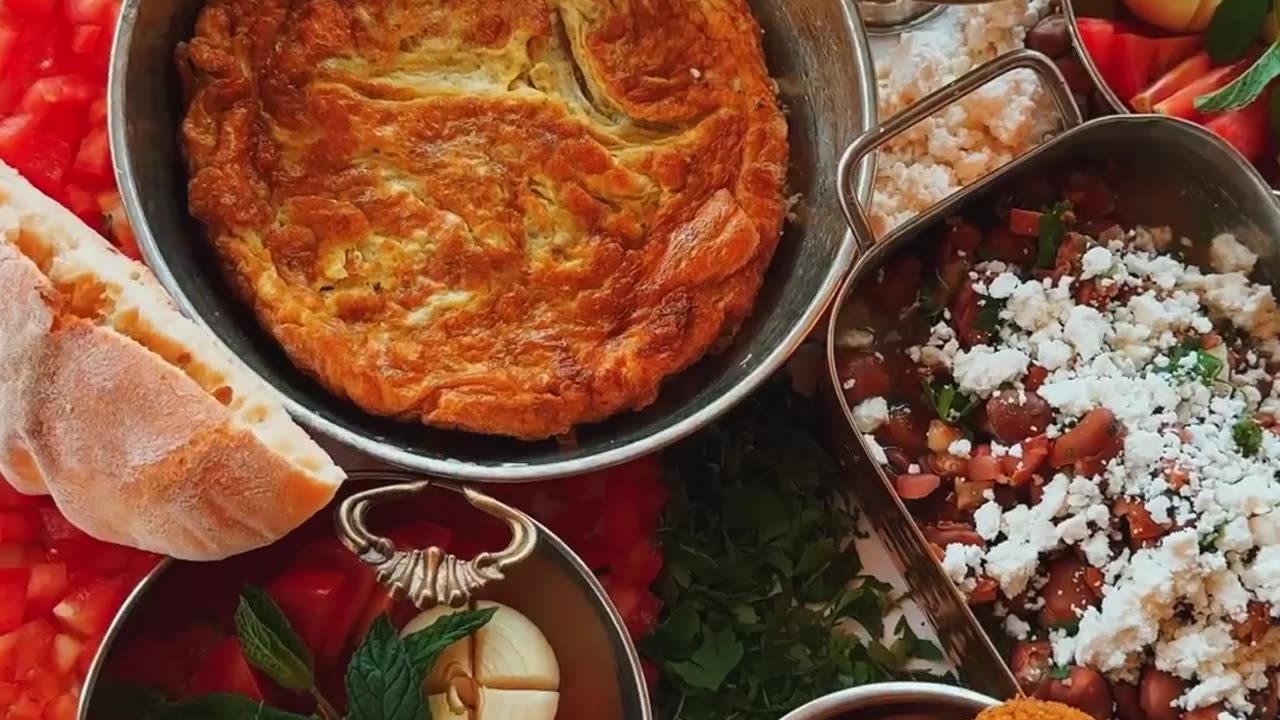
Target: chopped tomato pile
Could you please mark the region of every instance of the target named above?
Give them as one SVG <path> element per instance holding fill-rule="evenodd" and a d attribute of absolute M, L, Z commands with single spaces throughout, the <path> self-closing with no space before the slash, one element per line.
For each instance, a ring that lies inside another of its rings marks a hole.
<path fill-rule="evenodd" d="M 345 705 L 344 674 L 352 653 L 376 617 L 386 612 L 399 628 L 420 612 L 406 601 L 394 601 L 375 581 L 372 571 L 332 537 L 328 516 L 311 522 L 277 545 L 220 563 L 176 565 L 136 613 L 147 621 L 130 626 L 108 664 L 107 676 L 130 684 L 154 688 L 173 699 L 220 692 L 239 693 L 281 708 L 307 712 L 307 700 L 284 690 L 248 665 L 237 643 L 232 618 L 239 591 L 247 583 L 261 585 L 275 601 L 314 656 L 321 692 L 340 707 Z M 652 631 L 662 604 L 648 588 L 662 568 L 662 555 L 652 541 L 668 494 L 657 459 L 644 459 L 611 470 L 549 482 L 498 488 L 492 494 L 530 513 L 568 543 L 600 578 L 634 638 Z M 501 523 L 467 522 L 465 534 L 454 529 L 445 518 L 476 518 L 477 511 L 456 496 L 437 492 L 423 508 L 403 507 L 400 513 L 384 519 L 388 537 L 401 548 L 439 546 L 462 558 L 505 546 L 509 535 Z"/>
<path fill-rule="evenodd" d="M 0 159 L 14 167 L 35 186 L 66 207 L 132 257 L 138 258 L 137 248 L 122 209 L 111 162 L 107 131 L 106 82 L 111 41 L 121 0 L 6 0 L 0 7 Z"/>
<path fill-rule="evenodd" d="M 7 720 L 71 720 L 75 718 L 81 684 L 106 631 L 125 598 L 141 578 L 156 565 L 157 556 L 100 542 L 72 527 L 48 498 L 20 495 L 0 477 L 0 718 Z"/>

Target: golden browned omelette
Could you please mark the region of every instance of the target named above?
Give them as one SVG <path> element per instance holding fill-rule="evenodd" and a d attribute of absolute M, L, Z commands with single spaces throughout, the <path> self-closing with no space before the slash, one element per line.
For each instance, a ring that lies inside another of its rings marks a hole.
<path fill-rule="evenodd" d="M 786 125 L 762 56 L 759 30 L 744 0 L 210 0 L 184 55 L 191 68 L 191 100 L 182 131 L 190 168 L 190 208 L 205 225 L 230 279 L 297 365 L 368 412 L 472 431 L 537 439 L 653 402 L 662 379 L 697 360 L 748 313 L 778 239 L 785 210 Z"/>

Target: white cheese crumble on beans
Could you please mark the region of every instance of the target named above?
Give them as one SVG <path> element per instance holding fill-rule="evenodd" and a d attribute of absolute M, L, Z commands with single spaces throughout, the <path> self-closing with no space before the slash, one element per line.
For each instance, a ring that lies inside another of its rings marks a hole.
<path fill-rule="evenodd" d="M 1199 239 L 1199 256 L 1189 243 L 1174 244 L 1167 229 L 1105 227 L 1066 233 L 1047 265 L 1031 256 L 1021 266 L 1007 258 L 959 261 L 955 252 L 942 261 L 931 290 L 934 268 L 909 260 L 920 296 L 903 314 L 934 312 L 929 297 L 941 292 L 951 319 L 922 324 L 918 335 L 895 329 L 904 368 L 884 371 L 898 380 L 885 395 L 922 383 L 931 418 L 925 421 L 895 397 L 876 397 L 876 452 L 938 553 L 944 569 L 975 605 L 989 605 L 1017 646 L 1012 665 L 1030 691 L 1056 681 L 1061 694 L 1101 673 L 1105 699 L 1079 701 L 1094 717 L 1108 718 L 1126 698 L 1166 697 L 1174 717 L 1200 709 L 1207 720 L 1257 717 L 1280 693 L 1280 387 L 1270 379 L 1280 366 L 1280 316 L 1271 288 L 1249 280 L 1258 258 L 1231 234 Z M 947 277 L 965 281 L 957 295 Z M 851 359 L 840 367 L 864 373 Z M 953 223 L 950 239 L 965 231 Z"/>

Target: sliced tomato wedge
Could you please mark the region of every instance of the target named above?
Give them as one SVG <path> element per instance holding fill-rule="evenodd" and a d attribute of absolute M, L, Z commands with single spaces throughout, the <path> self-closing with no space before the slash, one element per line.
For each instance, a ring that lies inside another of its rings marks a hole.
<path fill-rule="evenodd" d="M 1153 106 L 1154 112 L 1197 122 L 1203 121 L 1203 117 L 1195 107 L 1196 98 L 1213 92 L 1227 85 L 1251 66 L 1256 58 L 1256 54 L 1252 54 L 1232 65 L 1215 68 L 1191 82 Z"/>
<path fill-rule="evenodd" d="M 29 577 L 25 592 L 26 601 L 30 612 L 41 614 L 52 610 L 65 595 L 70 585 L 68 570 L 64 563 L 38 563 L 31 566 Z"/>
<path fill-rule="evenodd" d="M 80 55 L 90 55 L 97 51 L 105 33 L 101 26 L 90 24 L 76 25 L 71 31 L 70 42 L 70 47 L 73 53 Z"/>
<path fill-rule="evenodd" d="M 236 638 L 226 638 L 212 649 L 192 677 L 187 688 L 188 693 L 195 696 L 216 693 L 236 693 L 260 702 L 265 699 L 260 685 L 244 656 Z"/>
<path fill-rule="evenodd" d="M 22 625 L 27 610 L 26 591 L 30 573 L 29 569 L 22 567 L 0 569 L 0 633 L 7 633 L 17 629 Z"/>
<path fill-rule="evenodd" d="M 1116 59 L 1112 68 L 1113 76 L 1108 79 L 1108 83 L 1119 98 L 1127 100 L 1137 95 L 1150 81 L 1155 73 L 1153 69 L 1156 56 L 1156 44 L 1149 38 L 1130 33 L 1117 33 L 1113 39 L 1116 55 Z"/>
<path fill-rule="evenodd" d="M 58 0 L 5 0 L 4 9 L 24 16 L 28 19 L 35 18 L 43 18 L 53 13 Z"/>
<path fill-rule="evenodd" d="M 318 659 L 320 655 L 320 650 L 329 644 L 331 636 L 341 632 L 335 625 L 340 615 L 340 609 L 346 601 L 347 577 L 337 569 L 321 568 L 290 569 L 267 585 L 266 590 L 279 606 L 302 641 Z"/>
<path fill-rule="evenodd" d="M 1273 146 L 1270 132 L 1267 108 L 1269 104 L 1269 92 L 1264 92 L 1263 96 L 1250 105 L 1235 111 L 1210 116 L 1204 124 L 1205 128 L 1224 140 L 1248 160 L 1255 163 L 1268 156 Z"/>
<path fill-rule="evenodd" d="M 38 516 L 34 513 L 26 510 L 9 510 L 0 512 L 0 543 L 7 542 L 28 542 L 38 539 L 41 531 L 40 521 Z"/>
<path fill-rule="evenodd" d="M 1116 67 L 1119 60 L 1114 42 L 1117 32 L 1115 24 L 1105 20 L 1090 18 L 1079 18 L 1076 23 L 1082 45 L 1103 79 L 1114 89 L 1113 82 L 1116 75 Z"/>
<path fill-rule="evenodd" d="M 1212 60 L 1206 52 L 1200 52 L 1182 61 L 1167 71 L 1146 88 L 1129 101 L 1134 110 L 1141 112 L 1151 112 L 1157 103 L 1164 101 L 1174 94 L 1212 71 Z"/>

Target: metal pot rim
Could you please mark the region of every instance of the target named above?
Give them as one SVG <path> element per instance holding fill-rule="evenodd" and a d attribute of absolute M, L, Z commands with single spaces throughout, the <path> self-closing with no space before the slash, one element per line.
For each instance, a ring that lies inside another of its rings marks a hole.
<path fill-rule="evenodd" d="M 981 709 L 996 705 L 999 701 L 988 696 L 965 688 L 937 683 L 917 682 L 886 682 L 847 688 L 816 699 L 785 715 L 781 720 L 825 720 L 842 717 L 842 713 L 854 712 L 865 708 L 904 702 L 920 702 L 939 705 L 959 705 Z"/>
<path fill-rule="evenodd" d="M 440 477 L 477 482 L 527 482 L 600 470 L 651 454 L 703 428 L 745 398 L 772 376 L 805 340 L 810 330 L 818 326 L 835 296 L 854 257 L 852 235 L 845 232 L 834 264 L 800 317 L 777 343 L 758 352 L 752 368 L 726 391 L 671 423 L 658 423 L 658 430 L 619 442 L 610 443 L 579 457 L 533 462 L 504 462 L 482 463 L 403 449 L 362 427 L 351 429 L 328 417 L 317 408 L 290 395 L 243 361 L 244 369 L 272 388 L 289 414 L 303 426 L 389 464 Z M 125 0 L 114 36 L 108 77 L 108 132 L 117 185 L 129 220 L 146 263 L 181 311 L 208 332 L 230 356 L 236 354 L 196 305 L 164 257 L 144 212 L 138 179 L 126 132 L 125 103 L 127 77 L 141 0 Z M 856 12 L 846 3 L 839 3 L 845 27 L 841 28 L 862 68 L 859 98 L 862 132 L 878 123 L 874 72 L 869 40 Z M 875 169 L 873 160 L 857 168 L 856 191 L 859 199 L 870 200 Z"/>

